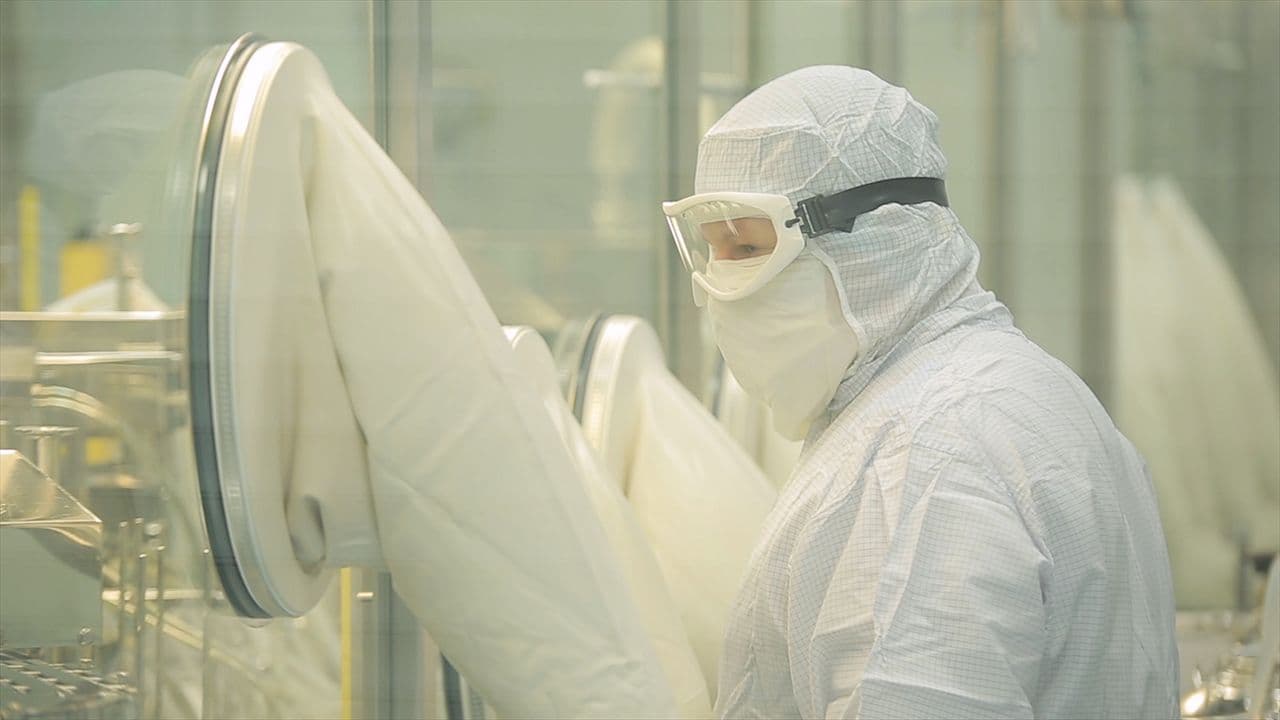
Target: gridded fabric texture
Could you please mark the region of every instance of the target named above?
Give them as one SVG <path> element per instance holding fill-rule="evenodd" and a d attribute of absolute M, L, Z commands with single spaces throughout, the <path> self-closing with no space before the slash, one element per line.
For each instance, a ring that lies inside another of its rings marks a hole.
<path fill-rule="evenodd" d="M 1177 667 L 1169 564 L 1150 481 L 1139 456 L 1078 378 L 1018 332 L 1006 308 L 975 282 L 979 251 L 949 209 L 930 204 L 884 207 L 859 219 L 851 233 L 828 234 L 807 243 L 839 279 L 845 313 L 865 350 L 849 369 L 824 417 L 813 428 L 797 470 L 768 519 L 731 617 L 721 668 L 717 713 L 724 717 L 1006 718 L 1176 718 Z M 943 175 L 945 162 L 936 141 L 936 118 L 906 93 L 861 70 L 816 66 L 777 79 L 743 100 L 709 131 L 700 148 L 696 189 L 786 193 L 793 201 L 891 177 Z"/>
<path fill-rule="evenodd" d="M 817 194 L 831 194 L 859 185 L 900 177 L 944 177 L 947 162 L 936 140 L 937 117 L 901 88 L 891 86 L 867 71 L 847 67 L 819 66 L 796 71 L 765 85 L 738 103 L 708 131 L 699 147 L 695 192 L 733 191 L 784 194 L 794 203 Z M 950 210 L 931 204 L 908 206 L 888 205 L 859 218 L 852 233 L 833 232 L 808 241 L 805 249 L 821 258 L 836 275 L 846 318 L 857 334 L 862 353 L 850 372 L 864 379 L 844 389 L 856 391 L 906 330 L 964 294 L 977 271 L 978 252 Z"/>

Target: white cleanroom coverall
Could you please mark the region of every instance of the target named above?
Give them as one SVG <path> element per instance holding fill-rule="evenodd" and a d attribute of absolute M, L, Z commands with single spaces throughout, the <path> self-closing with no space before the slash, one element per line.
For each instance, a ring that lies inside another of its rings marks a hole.
<path fill-rule="evenodd" d="M 858 218 L 852 229 L 807 239 L 806 248 L 830 270 L 860 351 L 811 429 L 798 468 L 767 521 L 731 618 L 720 669 L 717 713 L 732 718 L 1175 718 L 1177 666 L 1169 562 L 1151 483 L 1141 458 L 1080 379 L 1017 330 L 1008 309 L 976 282 L 979 252 L 950 209 L 931 203 L 883 206 Z M 700 147 L 696 178 L 697 193 L 728 191 L 784 194 L 793 202 L 891 178 L 944 177 L 934 115 L 905 92 L 862 70 L 815 66 L 778 78 L 742 100 L 708 131 Z"/>

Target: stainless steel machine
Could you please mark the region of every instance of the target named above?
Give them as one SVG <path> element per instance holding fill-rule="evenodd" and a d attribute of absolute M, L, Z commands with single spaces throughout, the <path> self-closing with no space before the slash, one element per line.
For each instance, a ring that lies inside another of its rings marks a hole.
<path fill-rule="evenodd" d="M 196 629 L 171 611 L 174 604 L 205 604 L 209 593 L 203 580 L 199 518 L 175 507 L 175 478 L 182 478 L 183 450 L 177 439 L 184 422 L 180 313 L 102 311 L 86 313 L 0 313 L 0 344 L 5 358 L 0 376 L 0 405 L 6 425 L 5 450 L 0 451 L 0 532 L 5 580 L 0 591 L 0 643 L 10 675 L 0 707 L 18 717 L 59 717 L 69 705 L 88 702 L 75 687 L 92 694 L 110 685 L 111 706 L 125 715 L 159 717 L 165 637 Z M 22 691 L 24 673 L 37 680 L 51 673 L 66 673 L 95 683 L 55 683 L 53 693 Z"/>

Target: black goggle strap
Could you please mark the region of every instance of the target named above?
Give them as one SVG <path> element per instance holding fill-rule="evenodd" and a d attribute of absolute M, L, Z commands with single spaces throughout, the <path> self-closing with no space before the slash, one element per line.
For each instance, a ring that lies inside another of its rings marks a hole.
<path fill-rule="evenodd" d="M 796 208 L 797 217 L 786 222 L 787 228 L 799 223 L 802 231 L 808 237 L 814 237 L 836 231 L 850 232 L 857 217 L 890 203 L 909 205 L 930 202 L 946 208 L 948 204 L 944 181 L 938 178 L 894 178 L 854 187 L 829 196 L 818 195 L 799 202 Z"/>

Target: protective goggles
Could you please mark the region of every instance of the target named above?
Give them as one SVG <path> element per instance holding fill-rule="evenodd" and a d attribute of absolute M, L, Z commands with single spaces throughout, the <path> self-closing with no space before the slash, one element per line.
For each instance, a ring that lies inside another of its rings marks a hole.
<path fill-rule="evenodd" d="M 799 255 L 807 239 L 837 231 L 850 232 L 857 217 L 890 203 L 908 205 L 929 202 L 948 207 L 944 182 L 937 178 L 897 178 L 855 187 L 829 196 L 817 195 L 793 205 L 785 195 L 729 192 L 702 193 L 679 201 L 662 203 L 681 260 L 691 273 L 694 299 L 698 306 L 704 305 L 708 296 L 724 302 L 744 298 L 769 282 Z"/>

